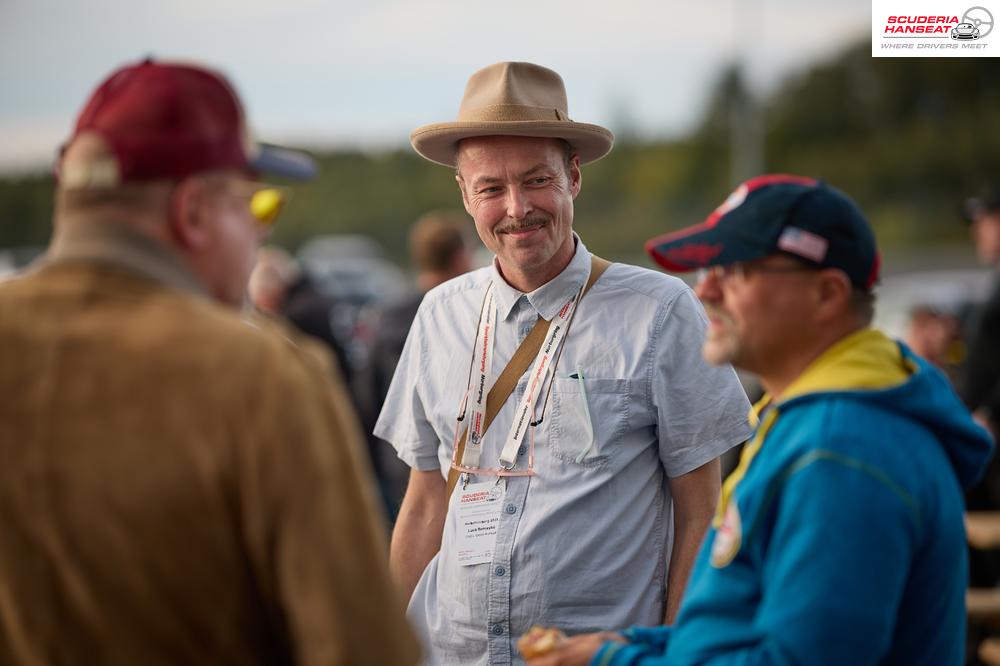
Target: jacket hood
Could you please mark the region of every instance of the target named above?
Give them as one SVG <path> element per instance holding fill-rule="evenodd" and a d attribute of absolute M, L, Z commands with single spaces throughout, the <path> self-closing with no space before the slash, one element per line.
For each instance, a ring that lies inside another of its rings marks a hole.
<path fill-rule="evenodd" d="M 947 454 L 957 477 L 964 488 L 974 485 L 982 474 L 993 452 L 993 441 L 985 429 L 975 423 L 944 374 L 908 349 L 904 344 L 891 340 L 878 330 L 865 329 L 843 339 L 828 349 L 788 387 L 776 404 L 782 412 L 797 403 L 809 401 L 833 393 L 873 404 L 884 410 L 898 413 L 923 424 L 934 433 Z"/>

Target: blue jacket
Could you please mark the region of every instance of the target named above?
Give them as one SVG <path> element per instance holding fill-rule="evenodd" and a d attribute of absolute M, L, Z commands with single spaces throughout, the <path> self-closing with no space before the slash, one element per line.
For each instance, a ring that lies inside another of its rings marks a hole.
<path fill-rule="evenodd" d="M 720 508 L 693 571 L 675 626 L 625 631 L 631 644 L 606 643 L 592 662 L 603 666 L 796 664 L 850 666 L 867 664 L 956 665 L 963 663 L 967 568 L 962 489 L 975 483 L 991 454 L 991 439 L 970 417 L 942 374 L 907 349 L 870 329 L 841 340 L 809 367 L 777 401 L 762 408 L 757 433 L 745 449 L 740 465 L 724 486 Z"/>

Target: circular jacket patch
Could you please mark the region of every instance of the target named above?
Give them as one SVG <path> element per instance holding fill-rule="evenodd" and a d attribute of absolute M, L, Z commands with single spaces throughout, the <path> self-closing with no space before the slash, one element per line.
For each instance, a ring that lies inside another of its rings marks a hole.
<path fill-rule="evenodd" d="M 739 511 L 735 498 L 731 498 L 727 505 L 722 524 L 717 530 L 712 544 L 710 562 L 715 568 L 723 568 L 731 562 L 740 548 L 742 540 L 742 529 Z"/>

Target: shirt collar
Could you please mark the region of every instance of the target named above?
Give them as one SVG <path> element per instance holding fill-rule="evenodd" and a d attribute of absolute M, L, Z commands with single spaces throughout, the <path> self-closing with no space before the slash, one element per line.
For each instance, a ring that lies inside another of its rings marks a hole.
<path fill-rule="evenodd" d="M 152 239 L 142 234 L 123 223 L 76 223 L 67 226 L 57 233 L 39 267 L 65 262 L 90 261 L 115 265 L 170 287 L 201 296 L 208 296 L 206 289 L 192 272 L 175 254 Z"/>
<path fill-rule="evenodd" d="M 495 257 L 491 271 L 499 317 L 503 320 L 507 320 L 522 297 L 526 298 L 528 302 L 538 315 L 547 320 L 551 320 L 574 294 L 578 292 L 588 278 L 591 266 L 590 254 L 578 235 L 574 232 L 575 253 L 567 266 L 556 277 L 530 293 L 524 294 L 507 283 L 500 273 Z"/>

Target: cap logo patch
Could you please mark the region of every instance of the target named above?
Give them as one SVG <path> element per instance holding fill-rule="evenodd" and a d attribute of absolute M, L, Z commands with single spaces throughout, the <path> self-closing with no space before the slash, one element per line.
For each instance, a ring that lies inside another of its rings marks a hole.
<path fill-rule="evenodd" d="M 745 200 L 749 193 L 749 189 L 746 184 L 742 184 L 728 196 L 724 202 L 714 212 L 720 216 L 724 215 L 741 205 Z"/>
<path fill-rule="evenodd" d="M 674 263 L 689 266 L 703 266 L 723 252 L 724 246 L 720 244 L 713 245 L 704 243 L 689 243 L 670 249 L 664 253 L 665 258 Z"/>
<path fill-rule="evenodd" d="M 820 264 L 826 258 L 829 242 L 823 237 L 796 227 L 788 226 L 782 232 L 777 243 L 778 249 L 803 257 Z"/>

